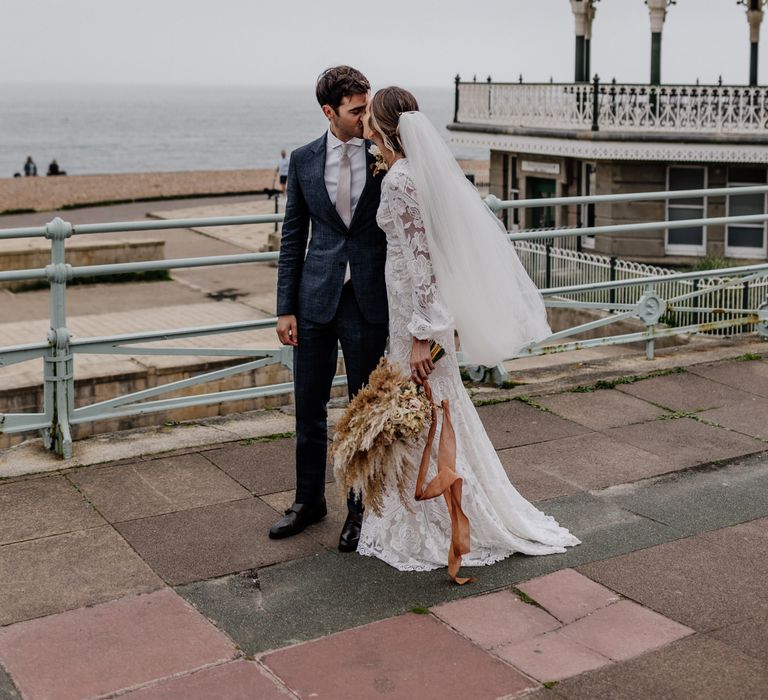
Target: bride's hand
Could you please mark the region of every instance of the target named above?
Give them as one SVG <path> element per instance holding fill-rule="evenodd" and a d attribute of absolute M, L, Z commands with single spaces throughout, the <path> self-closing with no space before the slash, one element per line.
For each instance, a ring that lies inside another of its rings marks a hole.
<path fill-rule="evenodd" d="M 410 359 L 411 377 L 417 384 L 421 385 L 427 379 L 429 375 L 434 369 L 434 364 L 431 359 L 430 340 L 421 340 L 414 337 L 412 340 L 412 346 Z"/>

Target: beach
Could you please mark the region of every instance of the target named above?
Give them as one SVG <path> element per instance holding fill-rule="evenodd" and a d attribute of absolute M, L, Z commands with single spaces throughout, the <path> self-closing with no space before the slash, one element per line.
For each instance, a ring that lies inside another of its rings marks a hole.
<path fill-rule="evenodd" d="M 79 175 L 60 177 L 44 177 L 0 178 L 0 215 L 15 213 L 48 211 L 93 205 L 192 197 L 263 193 L 279 187 L 274 169 L 215 170 L 137 173 L 116 173 L 96 175 Z M 489 162 L 481 160 L 458 160 L 465 173 L 474 175 L 476 184 L 488 183 Z"/>
<path fill-rule="evenodd" d="M 276 173 L 271 169 L 192 171 L 157 173 L 128 173 L 55 177 L 0 178 L 0 214 L 40 211 L 47 211 L 98 204 L 180 198 L 195 196 L 262 193 L 275 187 Z"/>

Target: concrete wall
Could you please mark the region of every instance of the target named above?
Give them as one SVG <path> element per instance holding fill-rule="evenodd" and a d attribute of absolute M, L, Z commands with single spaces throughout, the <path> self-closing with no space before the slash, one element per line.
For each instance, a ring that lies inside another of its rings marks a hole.
<path fill-rule="evenodd" d="M 155 239 L 142 239 L 138 240 L 121 240 L 98 242 L 83 240 L 66 243 L 66 261 L 73 266 L 84 266 L 158 260 L 164 259 L 164 241 Z M 51 263 L 50 242 L 36 240 L 31 244 L 24 240 L 3 241 L 4 245 L 0 249 L 0 271 L 44 268 Z M 13 282 L 0 282 L 0 288 L 7 288 L 15 291 L 38 286 L 41 280 L 25 280 Z"/>
<path fill-rule="evenodd" d="M 596 167 L 597 189 L 595 194 L 618 194 L 636 192 L 661 191 L 666 188 L 666 164 L 649 162 L 599 162 Z M 598 236 L 595 242 L 595 253 L 632 258 L 651 257 L 655 258 L 664 257 L 664 227 L 656 230 L 641 233 Z M 616 225 L 646 221 L 665 221 L 666 213 L 664 201 L 657 202 L 626 202 L 597 204 L 595 212 L 597 226 Z"/>
<path fill-rule="evenodd" d="M 97 434 L 214 416 L 225 415 L 259 409 L 272 409 L 293 403 L 293 394 L 217 403 L 99 421 L 72 426 L 73 438 L 78 439 Z M 75 381 L 75 406 L 80 407 L 137 391 L 180 380 L 235 364 L 229 360 L 182 367 L 152 368 L 106 377 L 94 377 Z M 276 364 L 156 398 L 161 399 L 206 392 L 223 391 L 292 382 L 292 373 L 282 365 Z M 43 386 L 28 386 L 3 392 L 3 411 L 7 413 L 42 412 L 43 398 Z M 35 433 L 0 434 L 0 449 L 20 443 Z M 332 396 L 345 396 L 346 386 L 332 389 Z M 344 374 L 343 361 L 339 360 L 337 371 Z"/>

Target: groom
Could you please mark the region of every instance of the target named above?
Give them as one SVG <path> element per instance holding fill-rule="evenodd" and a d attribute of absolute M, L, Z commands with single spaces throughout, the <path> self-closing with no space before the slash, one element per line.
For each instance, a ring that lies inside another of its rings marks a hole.
<path fill-rule="evenodd" d="M 327 513 L 324 494 L 327 450 L 327 405 L 336 368 L 339 342 L 344 358 L 350 399 L 363 386 L 384 352 L 388 331 L 388 311 L 384 272 L 387 239 L 375 222 L 380 198 L 380 180 L 372 178 L 373 159 L 363 138 L 362 120 L 370 90 L 369 82 L 360 72 L 348 66 L 338 66 L 321 73 L 316 86 L 316 97 L 329 123 L 328 131 L 316 140 L 292 152 L 289 168 L 286 205 L 278 268 L 277 295 L 277 334 L 282 344 L 292 346 L 297 440 L 296 461 L 297 486 L 294 503 L 268 533 L 273 540 L 298 534 L 310 524 L 321 520 Z M 362 523 L 362 504 L 349 496 L 348 514 L 340 536 L 339 549 L 345 552 L 356 551 Z"/>

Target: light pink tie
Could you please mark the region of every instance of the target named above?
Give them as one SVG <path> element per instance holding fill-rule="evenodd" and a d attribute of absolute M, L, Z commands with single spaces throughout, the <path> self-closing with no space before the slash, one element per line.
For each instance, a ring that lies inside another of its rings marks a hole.
<path fill-rule="evenodd" d="M 351 200 L 351 162 L 348 153 L 348 144 L 341 145 L 341 155 L 339 163 L 338 182 L 336 198 L 336 209 L 345 225 L 349 227 L 352 219 Z"/>

